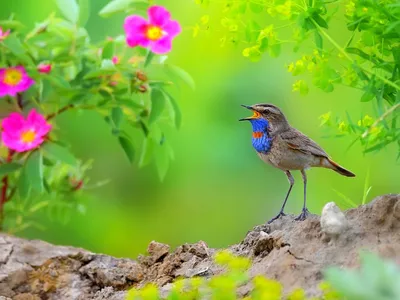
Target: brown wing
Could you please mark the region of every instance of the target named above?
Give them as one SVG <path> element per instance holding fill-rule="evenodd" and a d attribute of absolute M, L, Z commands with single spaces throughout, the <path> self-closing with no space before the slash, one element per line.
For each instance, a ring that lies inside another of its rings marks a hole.
<path fill-rule="evenodd" d="M 293 128 L 292 128 L 280 134 L 281 138 L 285 141 L 290 149 L 296 150 L 305 153 L 328 158 L 329 157 L 327 153 L 315 142 L 303 134 L 299 131 Z"/>

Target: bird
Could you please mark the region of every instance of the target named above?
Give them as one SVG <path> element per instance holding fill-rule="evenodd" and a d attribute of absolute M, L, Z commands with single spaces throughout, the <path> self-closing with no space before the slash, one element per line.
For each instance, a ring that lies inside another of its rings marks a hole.
<path fill-rule="evenodd" d="M 239 121 L 250 121 L 252 128 L 252 146 L 256 151 L 261 160 L 285 172 L 290 185 L 283 202 L 281 209 L 277 215 L 267 222 L 269 224 L 285 215 L 284 209 L 294 184 L 294 179 L 290 171 L 299 170 L 301 173 L 304 185 L 303 206 L 301 214 L 294 220 L 299 221 L 305 220 L 310 213 L 306 206 L 307 196 L 307 181 L 306 170 L 313 167 L 321 167 L 330 169 L 344 176 L 353 177 L 356 175 L 333 161 L 323 149 L 315 142 L 304 134 L 291 126 L 280 108 L 272 104 L 264 103 L 251 105 L 240 105 L 254 112 L 252 116 L 240 119 Z"/>

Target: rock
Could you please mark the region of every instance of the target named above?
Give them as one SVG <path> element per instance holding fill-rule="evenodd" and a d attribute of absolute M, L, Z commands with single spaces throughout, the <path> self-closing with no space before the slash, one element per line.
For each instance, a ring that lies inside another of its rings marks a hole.
<path fill-rule="evenodd" d="M 264 256 L 268 255 L 272 250 L 274 247 L 274 239 L 268 234 L 263 231 L 262 230 L 259 234 L 253 250 L 254 255 L 257 256 L 261 255 Z"/>
<path fill-rule="evenodd" d="M 91 253 L 82 249 L 51 245 L 41 241 L 29 241 L 6 235 L 0 233 L 0 300 L 35 300 L 39 299 L 58 300 L 125 300 L 126 290 L 131 287 L 141 287 L 150 282 L 162 287 L 162 294 L 166 295 L 171 288 L 171 284 L 177 277 L 189 278 L 197 275 L 206 278 L 223 273 L 225 268 L 214 264 L 212 257 L 217 250 L 209 248 L 204 242 L 181 245 L 171 253 L 168 245 L 152 241 L 148 248 L 149 255 L 139 257 L 137 261 L 125 258 L 116 258 L 105 255 Z M 249 272 L 250 276 L 261 275 L 278 280 L 283 284 L 285 293 L 299 287 L 304 288 L 308 297 L 321 295 L 318 286 L 323 279 L 322 272 L 327 266 L 336 265 L 343 267 L 358 267 L 360 249 L 367 249 L 400 263 L 400 195 L 384 195 L 363 206 L 342 213 L 334 203 L 328 203 L 324 208 L 321 219 L 313 214 L 303 222 L 294 221 L 295 216 L 289 215 L 277 220 L 271 224 L 255 226 L 240 243 L 227 248 L 235 254 L 253 259 Z M 251 284 L 246 284 L 237 291 L 240 296 L 247 295 L 252 288 Z M 326 236 L 333 241 L 326 244 Z"/>
<path fill-rule="evenodd" d="M 89 277 L 92 282 L 101 287 L 105 287 L 109 286 L 120 289 L 128 287 L 143 280 L 144 278 L 144 273 L 142 268 L 139 263 L 136 262 L 129 259 L 119 259 L 103 255 L 96 255 L 91 262 L 79 269 L 79 272 L 84 275 Z"/>
<path fill-rule="evenodd" d="M 163 258 L 169 253 L 170 247 L 170 246 L 165 244 L 159 243 L 155 241 L 152 241 L 149 245 L 147 250 L 150 255 L 154 261 L 154 263 L 159 261 Z"/>
<path fill-rule="evenodd" d="M 322 230 L 328 237 L 333 238 L 337 237 L 347 229 L 348 223 L 344 214 L 334 202 L 330 202 L 325 205 L 322 211 L 321 219 L 320 221 Z"/>

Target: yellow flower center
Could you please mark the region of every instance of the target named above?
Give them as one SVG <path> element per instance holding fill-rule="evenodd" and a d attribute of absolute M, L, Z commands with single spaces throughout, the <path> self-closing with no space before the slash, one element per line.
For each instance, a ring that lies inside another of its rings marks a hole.
<path fill-rule="evenodd" d="M 151 40 L 154 41 L 156 41 L 163 37 L 164 33 L 160 27 L 152 25 L 149 25 L 147 28 L 146 33 L 146 37 Z"/>
<path fill-rule="evenodd" d="M 10 68 L 5 71 L 5 75 L 3 81 L 6 85 L 15 86 L 19 84 L 22 78 L 22 72 L 16 69 Z"/>
<path fill-rule="evenodd" d="M 31 128 L 30 130 L 24 131 L 21 135 L 21 141 L 24 143 L 32 143 L 34 140 L 36 136 L 36 134 Z"/>

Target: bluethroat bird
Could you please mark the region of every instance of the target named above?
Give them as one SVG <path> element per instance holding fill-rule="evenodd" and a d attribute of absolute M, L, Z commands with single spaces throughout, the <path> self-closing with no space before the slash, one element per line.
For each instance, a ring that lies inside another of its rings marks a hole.
<path fill-rule="evenodd" d="M 290 126 L 285 116 L 277 106 L 270 104 L 256 104 L 251 106 L 243 105 L 242 106 L 252 111 L 253 115 L 250 117 L 240 119 L 240 121 L 246 120 L 250 121 L 253 129 L 252 138 L 252 144 L 258 155 L 263 161 L 269 164 L 284 171 L 289 180 L 290 186 L 285 198 L 281 209 L 278 215 L 271 219 L 268 223 L 270 223 L 284 215 L 284 209 L 290 193 L 294 184 L 294 179 L 290 171 L 293 170 L 300 170 L 301 172 L 304 184 L 304 202 L 302 212 L 296 219 L 300 221 L 305 220 L 309 212 L 306 206 L 306 195 L 307 179 L 305 170 L 314 167 L 321 167 L 331 169 L 342 175 L 349 177 L 354 177 L 356 175 L 342 167 L 330 159 L 328 155 L 318 144 L 296 129 Z"/>

